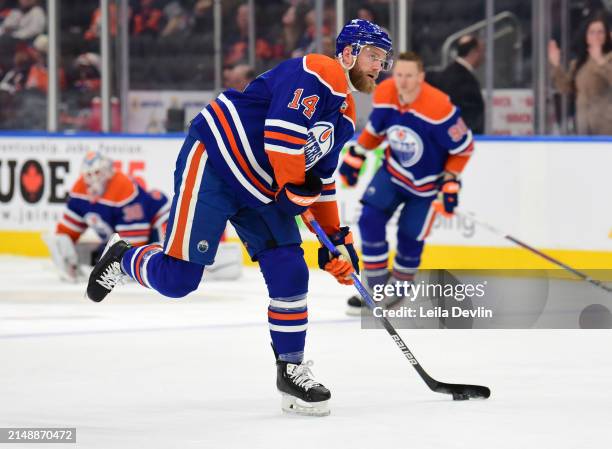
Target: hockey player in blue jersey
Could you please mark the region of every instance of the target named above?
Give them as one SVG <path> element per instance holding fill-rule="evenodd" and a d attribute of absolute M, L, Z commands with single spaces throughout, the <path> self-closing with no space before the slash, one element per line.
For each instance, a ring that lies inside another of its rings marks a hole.
<path fill-rule="evenodd" d="M 371 180 L 361 200 L 363 207 L 359 221 L 362 250 L 363 269 L 362 278 L 369 290 L 383 284 L 411 283 L 420 264 L 424 243 L 437 213 L 450 216 L 458 203 L 458 195 L 461 184 L 459 178 L 473 151 L 472 134 L 460 116 L 460 112 L 450 101 L 448 96 L 424 81 L 423 65 L 419 56 L 412 52 L 400 54 L 393 70 L 393 76 L 379 84 L 373 96 L 373 108 L 367 124 L 356 143 L 351 144 L 339 171 L 345 185 L 355 185 L 367 153 L 387 141 L 384 163 Z M 400 205 L 404 205 L 398 221 L 397 250 L 392 271 L 388 270 L 389 248 L 386 238 L 386 224 Z M 353 296 L 348 301 L 348 314 L 359 314 L 363 305 L 361 297 Z M 382 305 L 389 307 L 403 298 L 398 296 L 391 296 Z"/>
<path fill-rule="evenodd" d="M 277 387 L 283 398 L 282 406 L 284 411 L 315 415 L 328 415 L 329 390 L 313 379 L 308 363 L 303 362 L 307 322 L 308 269 L 300 245 L 302 241 L 294 218 L 309 209 L 344 256 L 335 257 L 323 247 L 319 251 L 319 265 L 343 284 L 351 284 L 350 274 L 359 267 L 349 228 L 340 226 L 333 179 L 341 148 L 354 135 L 355 107 L 351 91 L 373 92 L 379 72 L 390 67 L 391 40 L 381 28 L 364 20 L 353 20 L 344 27 L 337 38 L 337 58 L 314 54 L 286 61 L 255 79 L 241 92 L 230 90 L 223 92 L 194 118 L 178 158 L 175 171 L 175 191 L 165 244 L 134 248 L 120 240 L 113 240 L 90 277 L 87 294 L 93 301 L 101 301 L 125 274 L 168 297 L 183 297 L 197 288 L 205 266 L 213 263 L 220 237 L 228 220 L 232 223 L 253 260 L 258 262 L 269 292 L 268 322 L 277 365 Z"/>
<path fill-rule="evenodd" d="M 170 203 L 165 195 L 158 191 L 146 191 L 140 185 L 123 173 L 114 169 L 112 160 L 99 152 L 91 151 L 86 154 L 82 164 L 80 175 L 70 192 L 66 207 L 57 225 L 55 233 L 45 236 L 53 261 L 62 279 L 74 282 L 79 280 L 81 276 L 79 264 L 90 265 L 92 257 L 101 252 L 91 245 L 77 246 L 77 239 L 90 227 L 105 246 L 113 233 L 118 233 L 120 237 L 135 247 L 163 240 L 170 209 Z"/>

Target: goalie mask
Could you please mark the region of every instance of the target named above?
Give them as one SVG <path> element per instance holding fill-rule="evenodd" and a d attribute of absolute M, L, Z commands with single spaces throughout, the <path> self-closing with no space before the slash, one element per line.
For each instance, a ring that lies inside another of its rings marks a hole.
<path fill-rule="evenodd" d="M 101 197 L 104 193 L 108 182 L 114 173 L 112 160 L 98 152 L 91 151 L 87 153 L 81 167 L 81 173 L 87 188 L 87 192 L 93 199 Z"/>

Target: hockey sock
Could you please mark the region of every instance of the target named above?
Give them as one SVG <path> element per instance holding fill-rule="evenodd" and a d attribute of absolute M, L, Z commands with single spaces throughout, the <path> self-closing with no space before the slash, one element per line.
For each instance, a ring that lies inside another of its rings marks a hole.
<path fill-rule="evenodd" d="M 302 249 L 296 245 L 292 245 L 265 250 L 258 255 L 259 264 L 267 285 L 270 299 L 268 310 L 268 321 L 272 342 L 279 359 L 287 362 L 299 364 L 303 360 L 308 317 L 307 307 L 308 269 L 304 260 Z"/>
<path fill-rule="evenodd" d="M 363 266 L 362 279 L 368 289 L 373 290 L 376 285 L 384 284 L 387 280 L 389 274 L 388 267 L 388 243 L 385 241 L 376 242 L 362 241 L 362 253 Z"/>
<path fill-rule="evenodd" d="M 197 289 L 203 274 L 204 266 L 175 258 L 163 253 L 161 246 L 154 244 L 129 249 L 124 255 L 121 264 L 123 271 L 141 285 L 155 290 L 167 297 L 180 298 Z"/>
<path fill-rule="evenodd" d="M 401 281 L 413 281 L 421 261 L 421 256 L 424 245 L 424 241 L 420 241 L 408 238 L 407 236 L 398 235 L 398 250 L 394 262 L 392 276 Z"/>

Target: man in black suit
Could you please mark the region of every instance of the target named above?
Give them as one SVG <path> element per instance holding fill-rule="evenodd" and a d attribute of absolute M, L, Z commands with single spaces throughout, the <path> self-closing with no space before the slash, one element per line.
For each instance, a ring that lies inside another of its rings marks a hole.
<path fill-rule="evenodd" d="M 484 101 L 482 96 L 480 84 L 474 73 L 475 69 L 481 64 L 484 56 L 484 45 L 480 40 L 471 35 L 465 35 L 459 39 L 457 48 L 458 56 L 455 61 L 446 67 L 443 71 L 428 78 L 429 82 L 449 95 L 452 103 L 460 107 L 461 115 L 469 128 L 476 134 L 484 134 Z"/>

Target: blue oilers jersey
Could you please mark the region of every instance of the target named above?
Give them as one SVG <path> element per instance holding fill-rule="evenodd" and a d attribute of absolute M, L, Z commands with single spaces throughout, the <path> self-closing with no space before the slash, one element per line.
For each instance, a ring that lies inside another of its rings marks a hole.
<path fill-rule="evenodd" d="M 304 183 L 306 170 L 322 179 L 324 186 L 323 192 L 311 210 L 323 225 L 331 231 L 339 227 L 333 176 L 342 146 L 353 136 L 355 128 L 355 107 L 344 70 L 337 60 L 322 55 L 313 54 L 286 61 L 255 79 L 243 92 L 232 90 L 225 91 L 201 111 L 192 121 L 189 133 L 204 144 L 208 159 L 215 169 L 241 196 L 253 208 L 273 202 L 277 191 L 288 183 L 299 185 Z"/>
<path fill-rule="evenodd" d="M 163 239 L 170 209 L 170 203 L 162 192 L 154 191 L 148 192 L 126 175 L 120 172 L 115 172 L 106 187 L 105 193 L 93 202 L 87 192 L 86 184 L 81 176 L 70 192 L 67 206 L 61 219 L 57 226 L 57 232 L 67 234 L 75 241 L 88 228 L 92 228 L 102 241 L 107 241 L 115 231 L 125 240 L 135 246 L 144 245 L 151 241 L 153 235 L 157 241 Z"/>
<path fill-rule="evenodd" d="M 466 126 L 460 115 L 458 108 L 451 103 L 447 95 L 427 83 L 423 83 L 419 94 L 412 104 L 400 104 L 394 79 L 386 79 L 375 89 L 373 107 L 368 123 L 358 139 L 358 143 L 366 149 L 373 149 L 386 140 L 387 144 L 385 155 L 384 167 L 392 177 L 391 181 L 413 194 L 423 197 L 431 197 L 438 193 L 438 184 L 445 171 L 460 175 L 473 150 L 472 133 Z"/>

